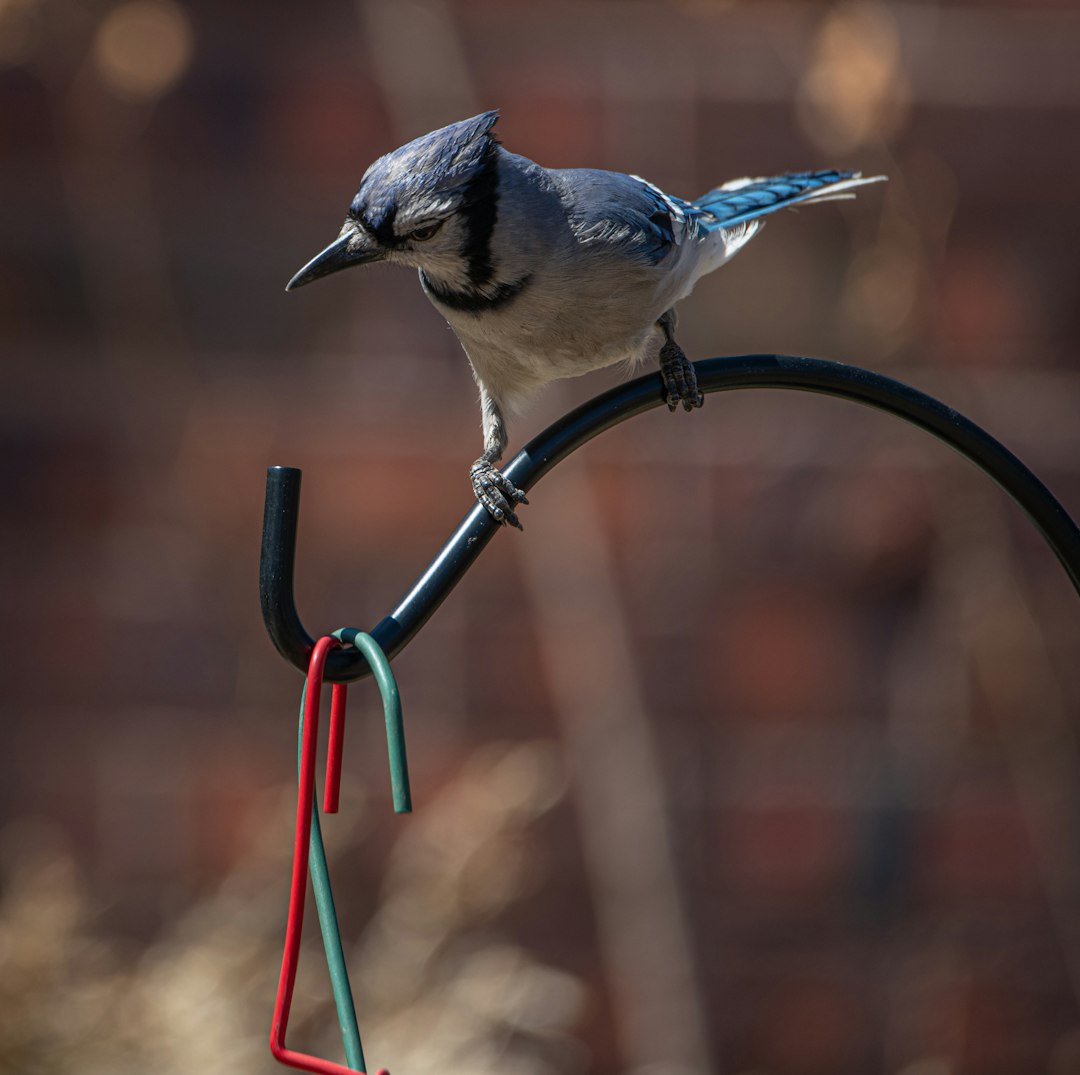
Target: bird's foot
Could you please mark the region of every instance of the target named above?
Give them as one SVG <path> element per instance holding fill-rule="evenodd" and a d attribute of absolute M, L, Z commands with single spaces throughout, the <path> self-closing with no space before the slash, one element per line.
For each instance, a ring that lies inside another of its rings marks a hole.
<path fill-rule="evenodd" d="M 695 369 L 680 347 L 672 339 L 664 344 L 660 354 L 660 372 L 667 395 L 666 401 L 669 411 L 674 412 L 680 402 L 686 411 L 702 407 L 705 398 L 698 389 Z"/>
<path fill-rule="evenodd" d="M 482 457 L 470 467 L 470 477 L 475 496 L 480 503 L 497 522 L 504 525 L 508 524 L 522 531 L 523 528 L 511 505 L 528 504 L 528 500 L 524 493 L 515 486 L 490 461 Z"/>

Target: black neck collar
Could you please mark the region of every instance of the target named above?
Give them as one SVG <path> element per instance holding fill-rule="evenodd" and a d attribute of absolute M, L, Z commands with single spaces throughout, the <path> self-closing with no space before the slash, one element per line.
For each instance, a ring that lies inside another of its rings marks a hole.
<path fill-rule="evenodd" d="M 470 284 L 460 289 L 453 289 L 431 279 L 422 269 L 420 275 L 422 285 L 427 294 L 439 305 L 455 311 L 477 314 L 498 309 L 505 306 L 524 290 L 531 278 L 530 273 L 514 281 L 493 283 L 489 282 L 481 289 Z"/>

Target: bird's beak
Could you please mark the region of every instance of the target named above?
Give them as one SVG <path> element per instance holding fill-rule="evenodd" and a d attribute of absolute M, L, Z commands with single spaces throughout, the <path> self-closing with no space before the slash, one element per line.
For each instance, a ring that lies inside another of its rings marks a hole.
<path fill-rule="evenodd" d="M 287 284 L 286 291 L 290 291 L 305 285 L 317 279 L 348 267 L 368 263 L 381 259 L 385 253 L 362 229 L 349 229 L 297 272 Z"/>

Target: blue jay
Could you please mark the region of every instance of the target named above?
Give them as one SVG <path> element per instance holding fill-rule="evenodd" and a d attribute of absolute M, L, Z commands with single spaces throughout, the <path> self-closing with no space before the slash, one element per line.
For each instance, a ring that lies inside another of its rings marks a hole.
<path fill-rule="evenodd" d="M 669 410 L 702 406 L 693 366 L 675 341 L 675 305 L 690 293 L 698 279 L 726 262 L 761 229 L 764 216 L 786 206 L 849 197 L 852 188 L 886 178 L 836 170 L 794 173 L 772 178 L 734 180 L 690 202 L 674 197 L 636 176 L 593 169 L 548 169 L 504 149 L 492 131 L 499 114 L 495 109 L 422 136 L 374 162 L 363 177 L 338 238 L 301 269 L 287 284 L 288 291 L 347 267 L 380 261 L 417 268 L 422 288 L 462 342 L 479 388 L 484 450 L 469 471 L 475 496 L 497 522 L 522 528 L 514 508 L 529 501 L 496 467 L 508 442 L 506 411 L 519 408 L 545 383 L 618 363 L 658 362 Z"/>

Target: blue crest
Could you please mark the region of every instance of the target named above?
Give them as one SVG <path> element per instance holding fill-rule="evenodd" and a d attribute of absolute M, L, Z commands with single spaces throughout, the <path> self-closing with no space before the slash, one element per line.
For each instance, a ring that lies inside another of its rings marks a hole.
<path fill-rule="evenodd" d="M 374 234 L 390 233 L 399 204 L 406 199 L 430 200 L 440 202 L 458 196 L 483 169 L 498 141 L 491 132 L 499 116 L 498 110 L 492 110 L 426 134 L 379 158 L 368 169 L 350 206 L 350 215 L 362 221 Z"/>

